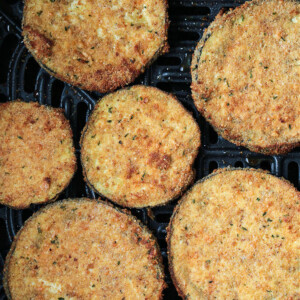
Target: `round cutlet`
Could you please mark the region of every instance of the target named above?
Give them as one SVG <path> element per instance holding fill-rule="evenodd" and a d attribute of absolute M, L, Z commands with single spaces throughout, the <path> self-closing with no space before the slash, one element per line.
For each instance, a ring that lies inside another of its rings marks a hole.
<path fill-rule="evenodd" d="M 167 0 L 114 0 L 110 1 L 102 0 L 25 0 L 23 19 L 23 31 L 24 43 L 33 56 L 42 67 L 52 75 L 61 80 L 84 89 L 104 93 L 133 82 L 158 56 L 168 51 L 167 36 L 168 25 Z"/>
<path fill-rule="evenodd" d="M 300 60 L 299 56 L 300 42 L 300 2 L 287 0 L 254 0 L 226 13 L 221 12 L 206 30 L 195 51 L 191 65 L 192 79 L 192 94 L 196 107 L 221 136 L 237 145 L 247 147 L 252 151 L 267 154 L 283 154 L 300 145 Z"/>
<path fill-rule="evenodd" d="M 194 179 L 193 163 L 197 155 L 200 144 L 200 131 L 196 122 L 175 97 L 153 87 L 139 86 L 134 86 L 127 89 L 120 90 L 101 99 L 97 104 L 82 134 L 81 143 L 81 160 L 86 181 L 96 192 L 123 206 L 132 207 L 138 207 L 153 206 L 163 204 L 181 194 Z"/>
<path fill-rule="evenodd" d="M 175 209 L 168 228 L 168 251 L 171 275 L 178 292 L 183 299 L 300 299 L 299 289 L 299 209 L 300 193 L 288 181 L 275 177 L 264 171 L 251 169 L 220 169 L 194 185 L 190 191 L 186 193 Z"/>
<path fill-rule="evenodd" d="M 83 199 L 70 199 L 56 202 L 41 209 L 30 218 L 16 236 L 6 260 L 4 270 L 4 287 L 9 300 L 23 299 L 162 299 L 162 292 L 165 286 L 161 255 L 156 241 L 151 233 L 137 219 L 126 212 L 116 209 L 104 202 L 81 198 Z"/>
<path fill-rule="evenodd" d="M 132 207 L 143 207 L 163 204 L 181 194 L 194 179 L 193 163 L 197 155 L 200 144 L 200 130 L 192 116 L 180 103 L 175 97 L 156 88 L 143 86 L 134 86 L 108 95 L 101 99 L 97 104 L 82 134 L 81 143 L 81 160 L 86 181 L 96 192 L 123 206 Z"/>
<path fill-rule="evenodd" d="M 69 183 L 72 178 L 76 168 L 76 162 L 75 151 L 73 145 L 72 133 L 69 122 L 65 117 L 62 110 L 41 105 L 35 102 L 27 103 L 19 100 L 0 104 L 0 203 L 15 208 L 26 208 L 31 204 L 42 203 L 53 200 L 61 193 Z"/>

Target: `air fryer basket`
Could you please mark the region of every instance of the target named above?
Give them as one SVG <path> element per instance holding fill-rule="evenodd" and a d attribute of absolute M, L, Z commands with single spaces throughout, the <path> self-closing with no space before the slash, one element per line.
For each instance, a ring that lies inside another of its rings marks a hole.
<path fill-rule="evenodd" d="M 198 113 L 192 101 L 190 88 L 191 78 L 189 70 L 193 51 L 204 30 L 222 8 L 228 9 L 243 4 L 242 0 L 234 1 L 226 0 L 210 1 L 169 0 L 169 14 L 171 23 L 169 33 L 170 52 L 160 58 L 142 75 L 135 82 L 160 88 L 165 91 L 173 93 L 194 116 L 200 125 L 202 136 L 202 147 L 195 163 L 197 180 L 211 173 L 214 169 L 227 166 L 260 168 L 268 170 L 276 176 L 282 176 L 291 181 L 299 190 L 300 184 L 299 166 L 300 162 L 300 152 L 299 148 L 284 156 L 267 156 L 251 152 L 245 148 L 236 146 L 219 137 Z M 88 188 L 83 179 L 79 156 L 79 140 L 81 131 L 96 102 L 102 95 L 98 93 L 87 92 L 59 81 L 40 68 L 24 46 L 21 36 L 21 23 L 23 4 L 22 0 L 0 0 L 0 102 L 21 98 L 27 101 L 37 101 L 43 104 L 64 108 L 66 116 L 70 121 L 73 132 L 79 168 L 69 187 L 62 194 L 59 199 L 74 197 L 86 197 L 97 198 L 96 194 Z M 135 209 L 131 211 L 149 227 L 157 238 L 162 251 L 166 274 L 166 280 L 169 286 L 165 291 L 164 299 L 178 299 L 177 293 L 171 281 L 168 270 L 166 247 L 166 228 L 177 200 L 167 205 L 151 209 Z M 0 300 L 6 299 L 2 283 L 2 273 L 4 260 L 15 235 L 28 217 L 41 206 L 36 205 L 27 210 L 14 210 L 0 205 Z"/>

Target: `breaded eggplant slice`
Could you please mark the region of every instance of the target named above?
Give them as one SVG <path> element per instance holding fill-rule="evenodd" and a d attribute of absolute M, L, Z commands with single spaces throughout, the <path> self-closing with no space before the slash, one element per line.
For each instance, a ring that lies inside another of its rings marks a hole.
<path fill-rule="evenodd" d="M 212 125 L 219 135 L 237 145 L 247 147 L 252 151 L 267 154 L 283 154 L 300 145 L 300 59 L 299 55 L 300 43 L 299 31 L 300 13 L 300 6 L 299 1 L 281 0 L 260 0 L 246 3 L 239 7 L 224 14 L 220 13 L 205 32 L 195 51 L 191 65 L 192 79 L 192 95 L 197 108 Z"/>
<path fill-rule="evenodd" d="M 287 181 L 271 175 L 262 170 L 248 169 L 219 169 L 196 184 L 182 199 L 175 209 L 168 228 L 168 251 L 171 276 L 180 296 L 185 299 L 299 299 L 299 209 L 300 193 Z"/>
<path fill-rule="evenodd" d="M 15 208 L 25 208 L 33 204 L 42 203 L 53 200 L 66 188 L 71 180 L 76 169 L 76 160 L 71 128 L 61 109 L 53 108 L 41 105 L 35 102 L 28 103 L 17 100 L 0 104 L 0 203 Z"/>
<path fill-rule="evenodd" d="M 69 199 L 46 206 L 32 216 L 25 224 L 16 237 L 6 260 L 4 270 L 4 286 L 8 299 L 100 299 L 162 299 L 162 293 L 165 286 L 161 254 L 155 239 L 146 227 L 134 217 L 124 211 L 119 210 L 102 201 L 83 199 Z"/>
<path fill-rule="evenodd" d="M 101 99 L 97 104 L 82 134 L 81 143 L 81 160 L 86 181 L 98 193 L 120 205 L 128 207 L 141 207 L 161 205 L 180 195 L 194 179 L 193 163 L 197 155 L 200 144 L 200 130 L 192 116 L 175 97 L 156 88 L 143 86 L 134 86 L 108 95 Z"/>
<path fill-rule="evenodd" d="M 52 75 L 59 79 L 84 89 L 104 93 L 133 82 L 158 56 L 168 51 L 167 36 L 168 25 L 167 0 L 121 0 L 114 0 L 110 1 L 102 0 L 25 0 L 23 20 L 23 35 L 25 45 L 40 65 Z"/>

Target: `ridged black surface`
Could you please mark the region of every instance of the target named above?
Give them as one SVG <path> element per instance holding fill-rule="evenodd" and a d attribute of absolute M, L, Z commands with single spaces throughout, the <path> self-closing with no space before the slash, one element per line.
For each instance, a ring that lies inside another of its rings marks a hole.
<path fill-rule="evenodd" d="M 202 147 L 195 164 L 198 179 L 207 175 L 217 168 L 226 166 L 262 168 L 270 171 L 277 176 L 282 176 L 291 181 L 299 190 L 300 184 L 300 148 L 284 156 L 267 156 L 254 153 L 242 147 L 238 147 L 219 137 L 197 112 L 191 98 L 190 86 L 191 78 L 189 70 L 193 51 L 204 30 L 214 18 L 221 8 L 232 8 L 245 1 L 183 1 L 169 0 L 170 25 L 169 34 L 170 52 L 157 60 L 135 83 L 140 83 L 157 87 L 165 91 L 174 93 L 187 109 L 191 111 L 201 127 L 202 139 Z M 10 101 L 19 98 L 29 101 L 37 101 L 43 104 L 64 108 L 66 117 L 70 120 L 73 131 L 79 166 L 75 176 L 70 185 L 62 194 L 59 199 L 74 197 L 98 197 L 84 184 L 79 158 L 79 140 L 81 131 L 96 102 L 102 95 L 88 92 L 75 88 L 56 79 L 40 68 L 26 49 L 22 41 L 20 28 L 23 2 L 18 0 L 0 0 L 0 102 Z M 162 207 L 153 208 L 150 212 L 145 209 L 132 210 L 133 214 L 151 229 L 157 238 L 161 248 L 164 260 L 166 275 L 166 280 L 169 286 L 165 293 L 164 299 L 177 299 L 177 293 L 170 280 L 167 267 L 166 244 L 165 240 L 166 228 L 177 200 L 170 204 Z M 0 205 L 0 270 L 2 274 L 3 266 L 3 262 L 15 235 L 26 219 L 41 206 L 33 206 L 29 209 L 23 210 L 13 210 Z M 6 299 L 2 285 L 2 276 L 0 274 L 0 300 Z"/>

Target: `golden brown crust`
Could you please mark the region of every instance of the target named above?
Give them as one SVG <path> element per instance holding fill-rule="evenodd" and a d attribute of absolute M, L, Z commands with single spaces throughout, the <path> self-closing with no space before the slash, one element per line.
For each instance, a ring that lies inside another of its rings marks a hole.
<path fill-rule="evenodd" d="M 240 146 L 244 146 L 253 151 L 268 154 L 283 154 L 300 145 L 300 101 L 299 94 L 300 90 L 299 57 L 299 42 L 297 25 L 299 21 L 299 2 L 295 1 L 269 0 L 260 0 L 248 2 L 241 6 L 224 14 L 221 12 L 206 30 L 194 53 L 191 69 L 192 75 L 192 95 L 197 108 L 211 124 L 220 136 Z"/>
<path fill-rule="evenodd" d="M 156 240 L 145 226 L 128 212 L 116 209 L 111 205 L 104 202 L 82 198 L 63 200 L 44 207 L 27 220 L 15 239 L 5 262 L 4 273 L 4 283 L 5 291 L 9 299 L 27 299 L 49 299 L 54 297 L 84 299 L 120 299 L 129 298 L 135 295 L 139 298 L 150 299 L 162 299 L 162 293 L 165 286 L 162 260 Z"/>
<path fill-rule="evenodd" d="M 132 207 L 140 207 L 160 205 L 165 203 L 180 195 L 194 179 L 193 163 L 197 155 L 200 144 L 200 130 L 192 115 L 171 95 L 152 87 L 140 86 L 134 86 L 108 95 L 103 98 L 98 102 L 83 131 L 81 139 L 81 159 L 84 176 L 89 186 L 93 188 L 96 192 L 123 206 Z"/>
<path fill-rule="evenodd" d="M 34 203 L 42 203 L 50 201 L 54 201 L 70 182 L 76 169 L 76 160 L 71 128 L 61 109 L 56 109 L 40 105 L 34 102 L 11 101 L 6 103 L 0 104 L 0 193 L 0 203 L 15 208 L 25 208 Z"/>
<path fill-rule="evenodd" d="M 247 297 L 254 299 L 265 297 L 272 297 L 296 299 L 300 296 L 297 290 L 297 271 L 293 266 L 294 262 L 293 257 L 297 251 L 297 245 L 299 222 L 297 216 L 299 209 L 300 194 L 287 180 L 273 176 L 264 170 L 225 168 L 216 171 L 196 183 L 192 189 L 185 194 L 176 207 L 171 218 L 167 231 L 168 256 L 170 273 L 174 284 L 180 296 L 185 299 L 208 299 L 216 297 L 221 299 Z M 178 253 L 173 249 L 184 243 L 184 253 Z M 189 270 L 184 273 L 182 266 L 178 269 L 179 261 Z M 232 234 L 233 230 L 238 230 L 237 238 Z M 199 254 L 191 250 L 199 248 Z M 216 248 L 219 258 L 214 257 Z M 242 265 L 246 265 L 245 270 L 241 271 Z M 201 206 L 201 216 L 197 206 Z M 290 270 L 288 277 L 284 272 Z M 249 275 L 252 269 L 256 271 Z M 262 216 L 264 219 L 260 225 Z M 274 224 L 274 228 L 269 227 Z"/>
<path fill-rule="evenodd" d="M 24 42 L 26 46 L 40 65 L 52 75 L 59 79 L 82 88 L 103 93 L 114 90 L 118 87 L 128 84 L 136 79 L 145 69 L 150 64 L 160 55 L 168 51 L 167 36 L 168 25 L 167 4 L 166 0 L 149 0 L 97 1 L 97 5 L 91 0 L 81 0 L 67 1 L 63 0 L 49 1 L 26 0 L 24 9 L 23 22 L 23 30 Z"/>

